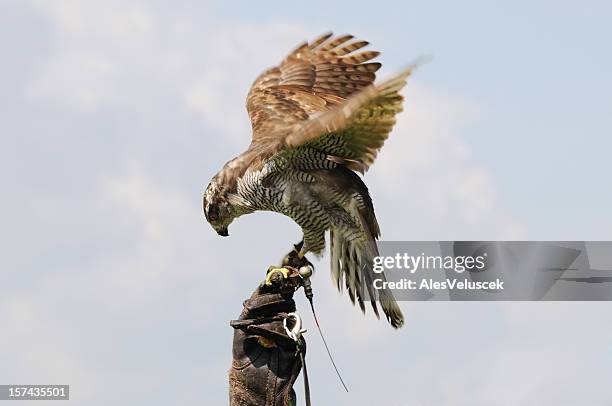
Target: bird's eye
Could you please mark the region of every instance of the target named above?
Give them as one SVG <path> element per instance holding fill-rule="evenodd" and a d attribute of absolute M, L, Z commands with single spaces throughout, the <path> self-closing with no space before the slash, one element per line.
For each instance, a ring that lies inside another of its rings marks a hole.
<path fill-rule="evenodd" d="M 211 221 L 217 221 L 219 218 L 219 208 L 217 205 L 213 204 L 212 204 L 208 206 L 207 216 L 210 222 Z"/>

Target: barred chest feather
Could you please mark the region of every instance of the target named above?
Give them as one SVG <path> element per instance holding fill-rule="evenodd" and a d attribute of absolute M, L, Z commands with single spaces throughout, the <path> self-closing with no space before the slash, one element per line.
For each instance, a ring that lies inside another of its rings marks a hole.
<path fill-rule="evenodd" d="M 249 203 L 249 211 L 261 210 L 278 212 L 287 215 L 299 224 L 305 231 L 325 229 L 329 227 L 329 216 L 321 200 L 322 185 L 318 184 L 312 172 L 319 170 L 332 170 L 339 165 L 327 159 L 327 155 L 310 148 L 299 148 L 271 158 L 259 171 L 248 171 L 238 181 L 238 193 L 242 199 Z"/>

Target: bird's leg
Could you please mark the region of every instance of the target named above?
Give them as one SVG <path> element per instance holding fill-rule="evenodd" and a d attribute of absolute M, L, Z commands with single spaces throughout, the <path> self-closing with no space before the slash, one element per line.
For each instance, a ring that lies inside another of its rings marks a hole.
<path fill-rule="evenodd" d="M 303 240 L 298 243 L 294 245 L 293 249 L 288 253 L 285 256 L 282 261 L 283 266 L 290 266 L 296 268 L 298 268 L 309 262 L 305 257 L 307 250 L 304 249 L 304 242 Z"/>
<path fill-rule="evenodd" d="M 304 244 L 304 239 L 301 240 L 301 241 L 296 244 L 294 244 L 294 251 L 297 252 L 298 252 L 303 248 Z"/>
<path fill-rule="evenodd" d="M 308 249 L 305 246 L 304 240 L 303 238 L 300 242 L 294 245 L 294 251 L 297 255 L 297 259 L 301 261 L 305 259 L 305 255 L 308 253 Z"/>
<path fill-rule="evenodd" d="M 312 300 L 313 294 L 310 279 L 314 270 L 313 264 L 305 257 L 307 250 L 304 249 L 304 240 L 294 245 L 294 248 L 282 259 L 282 267 L 289 267 L 297 271 L 300 277 L 299 282 L 304 289 L 306 296 L 309 300 Z"/>
<path fill-rule="evenodd" d="M 299 260 L 302 260 L 308 251 L 305 247 L 304 240 L 303 238 L 300 242 L 294 245 L 294 249 L 297 253 L 297 256 Z"/>

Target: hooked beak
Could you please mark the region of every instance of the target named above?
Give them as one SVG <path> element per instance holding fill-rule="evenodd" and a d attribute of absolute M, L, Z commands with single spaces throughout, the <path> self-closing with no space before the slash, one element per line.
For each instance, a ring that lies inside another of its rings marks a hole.
<path fill-rule="evenodd" d="M 217 230 L 218 235 L 225 237 L 229 236 L 228 230 L 227 227 L 224 227 L 224 228 Z"/>

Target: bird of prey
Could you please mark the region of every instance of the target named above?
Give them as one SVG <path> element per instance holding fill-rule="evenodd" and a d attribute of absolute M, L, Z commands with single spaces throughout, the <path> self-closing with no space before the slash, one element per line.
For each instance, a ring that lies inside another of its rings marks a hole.
<path fill-rule="evenodd" d="M 395 124 L 397 115 L 402 109 L 403 97 L 399 94 L 412 70 L 408 69 L 379 84 L 374 84 L 376 71 L 381 67 L 380 63 L 370 61 L 380 54 L 376 51 L 359 51 L 369 44 L 350 35 L 334 36 L 329 32 L 310 42 L 302 43 L 277 66 L 267 70 L 255 80 L 247 96 L 246 107 L 252 123 L 252 142 L 246 151 L 230 161 L 213 177 L 204 194 L 203 202 L 205 217 L 219 235 L 228 237 L 228 226 L 237 217 L 260 210 L 274 211 L 290 217 L 302 228 L 303 238 L 299 258 L 310 252 L 319 255 L 325 247 L 325 232 L 329 231 L 332 278 L 340 291 L 345 286 L 353 303 L 357 302 L 365 313 L 364 299 L 370 301 L 374 312 L 378 318 L 378 300 L 389 322 L 396 329 L 403 325 L 403 315 L 390 290 L 373 290 L 373 280 L 385 276 L 372 271 L 373 258 L 378 255 L 376 241 L 380 233 L 372 201 L 366 186 L 357 172 L 364 173 L 373 162 Z"/>

